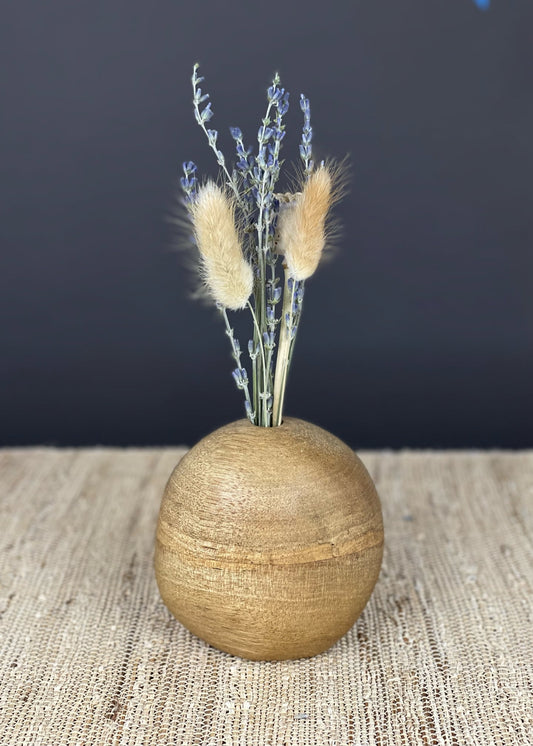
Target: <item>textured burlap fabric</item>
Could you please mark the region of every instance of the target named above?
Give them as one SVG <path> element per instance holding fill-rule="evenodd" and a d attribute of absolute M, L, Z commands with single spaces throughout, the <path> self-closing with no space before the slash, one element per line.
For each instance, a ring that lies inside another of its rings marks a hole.
<path fill-rule="evenodd" d="M 437 744 L 525 744 L 533 742 L 532 520 L 533 490 L 533 453 L 472 452 L 424 453 L 361 453 L 383 500 L 387 547 L 377 588 L 356 626 L 329 651 L 313 659 L 274 663 L 249 662 L 217 651 L 195 637 L 174 620 L 160 601 L 152 567 L 155 524 L 163 485 L 183 450 L 68 450 L 34 449 L 0 451 L 0 743 L 4 746 L 44 746 L 108 744 L 230 746 Z"/>

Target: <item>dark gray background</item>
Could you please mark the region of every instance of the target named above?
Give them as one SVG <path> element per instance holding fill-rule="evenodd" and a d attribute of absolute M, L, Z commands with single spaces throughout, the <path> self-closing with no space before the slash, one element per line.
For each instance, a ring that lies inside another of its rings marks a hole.
<path fill-rule="evenodd" d="M 193 61 L 200 60 L 227 154 L 231 145 L 226 126 L 236 123 L 255 138 L 269 80 L 276 68 L 292 97 L 285 157 L 296 161 L 301 114 L 297 102 L 300 90 L 310 96 L 316 140 L 320 155 L 352 156 L 351 190 L 338 212 L 345 226 L 338 256 L 310 281 L 287 399 L 287 413 L 321 424 L 357 447 L 520 447 L 532 445 L 533 273 L 533 1 L 495 0 L 486 13 L 469 0 L 350 0 L 346 2 L 218 2 L 29 0 L 3 4 L 1 30 L 1 295 L 1 437 L 6 444 L 144 444 L 191 443 L 213 428 L 242 415 L 241 395 L 234 389 L 227 340 L 216 314 L 187 298 L 191 285 L 165 217 L 172 208 L 181 161 L 192 158 L 206 175 L 217 173 L 211 154 L 192 115 L 189 77 Z"/>

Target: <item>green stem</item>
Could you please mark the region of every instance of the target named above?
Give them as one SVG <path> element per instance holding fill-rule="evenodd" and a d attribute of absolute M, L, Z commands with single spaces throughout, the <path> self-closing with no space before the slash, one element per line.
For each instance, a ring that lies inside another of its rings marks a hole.
<path fill-rule="evenodd" d="M 267 391 L 266 364 L 263 341 L 256 315 L 250 301 L 248 301 L 248 306 L 252 315 L 255 330 L 259 338 L 259 343 L 263 367 L 262 382 L 262 390 L 257 395 L 260 400 L 263 411 L 263 417 L 260 416 L 260 410 L 258 407 L 258 425 L 268 426 L 267 403 Z M 256 392 L 260 386 L 255 386 Z M 256 385 L 261 381 L 255 381 Z"/>
<path fill-rule="evenodd" d="M 225 322 L 227 336 L 229 337 L 232 348 L 232 355 L 239 369 L 242 369 L 240 354 L 235 344 L 234 334 L 228 318 L 226 308 L 222 306 L 219 306 L 220 309 Z M 246 383 L 243 388 L 245 399 L 251 407 L 250 397 L 248 384 Z"/>
<path fill-rule="evenodd" d="M 285 268 L 285 279 L 281 323 L 274 381 L 273 422 L 273 426 L 279 426 L 282 422 L 284 398 L 289 362 L 289 357 L 291 345 L 292 315 L 292 309 L 294 301 L 294 292 L 295 284 L 293 280 L 292 291 L 289 288 L 289 275 Z M 287 316 L 290 318 L 287 323 Z"/>
<path fill-rule="evenodd" d="M 302 311 L 301 308 L 302 303 L 300 303 L 299 311 L 295 321 L 294 322 L 294 330 L 291 336 L 289 352 L 288 356 L 287 369 L 287 376 L 290 369 L 296 338 L 297 333 L 299 326 Z M 294 304 L 294 292 L 293 295 L 293 300 L 291 303 L 291 309 Z M 303 290 L 303 280 L 300 284 L 300 286 Z M 294 291 L 294 285 L 293 288 Z"/>

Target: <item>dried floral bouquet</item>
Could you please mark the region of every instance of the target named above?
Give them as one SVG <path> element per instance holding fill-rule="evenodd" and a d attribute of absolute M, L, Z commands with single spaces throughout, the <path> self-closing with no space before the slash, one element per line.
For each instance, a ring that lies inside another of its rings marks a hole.
<path fill-rule="evenodd" d="M 280 154 L 285 132 L 284 117 L 289 109 L 289 93 L 282 88 L 277 73 L 267 91 L 267 108 L 257 134 L 257 153 L 245 146 L 242 131 L 237 127 L 229 127 L 235 144 L 237 159 L 231 170 L 217 144 L 218 131 L 206 127 L 213 114 L 208 94 L 201 91 L 197 63 L 192 76 L 194 114 L 216 156 L 221 178 L 199 184 L 196 165 L 190 161 L 183 164 L 184 175 L 181 179 L 187 211 L 200 260 L 199 265 L 203 286 L 222 314 L 236 367 L 232 374 L 238 388 L 243 391 L 246 414 L 252 424 L 266 427 L 277 426 L 282 422 L 285 390 L 302 309 L 305 282 L 316 271 L 328 242 L 330 208 L 340 197 L 340 169 L 331 162 L 314 163 L 312 156 L 312 135 L 309 100 L 301 93 L 300 104 L 304 121 L 299 149 L 302 166 L 299 170 L 297 189 L 291 193 L 276 193 L 282 163 Z M 249 310 L 254 330 L 247 347 L 252 373 L 251 387 L 242 349 L 228 318 L 228 311 Z"/>
<path fill-rule="evenodd" d="M 290 194 L 277 187 L 283 162 L 280 158 L 289 96 L 276 75 L 267 92 L 267 110 L 259 128 L 257 152 L 246 146 L 240 128 L 229 128 L 238 152 L 235 166 L 229 166 L 218 146 L 218 132 L 206 127 L 213 114 L 195 65 L 192 79 L 195 118 L 204 132 L 220 166 L 219 179 L 198 182 L 196 165 L 186 162 L 182 181 L 188 217 L 197 248 L 203 288 L 222 314 L 236 365 L 233 376 L 244 397 L 249 422 L 242 418 L 215 430 L 195 444 L 177 463 L 164 490 L 158 520 L 154 558 L 155 573 L 161 597 L 173 616 L 194 634 L 222 651 L 254 660 L 284 660 L 308 657 L 325 651 L 352 627 L 369 599 L 379 574 L 383 551 L 383 525 L 379 498 L 369 473 L 352 449 L 328 431 L 295 417 L 283 417 L 284 392 L 302 310 L 304 284 L 316 270 L 331 239 L 330 207 L 339 199 L 342 169 L 329 162 L 313 163 L 309 100 L 302 94 L 303 132 L 299 148 L 302 165 Z M 244 309 L 251 314 L 250 339 L 243 353 L 227 314 Z M 251 362 L 251 385 L 246 367 Z"/>

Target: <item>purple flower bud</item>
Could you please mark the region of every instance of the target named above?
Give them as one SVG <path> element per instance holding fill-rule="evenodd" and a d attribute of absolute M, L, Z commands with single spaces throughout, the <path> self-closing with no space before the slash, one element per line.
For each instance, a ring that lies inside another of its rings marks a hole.
<path fill-rule="evenodd" d="M 258 139 L 260 142 L 263 141 L 267 141 L 271 137 L 273 133 L 273 129 L 269 127 L 265 126 L 261 126 L 258 131 Z"/>
<path fill-rule="evenodd" d="M 310 113 L 310 106 L 309 99 L 305 97 L 303 93 L 301 94 L 300 95 L 300 107 L 302 111 L 306 115 Z"/>
<path fill-rule="evenodd" d="M 213 112 L 211 109 L 211 102 L 209 102 L 204 109 L 200 114 L 201 120 L 204 123 L 208 121 L 212 118 L 213 114 Z"/>
<path fill-rule="evenodd" d="M 287 112 L 289 108 L 288 98 L 288 94 L 286 94 L 286 96 L 283 101 L 278 103 L 278 109 L 281 116 L 284 116 Z"/>
<path fill-rule="evenodd" d="M 281 97 L 283 95 L 284 89 L 281 89 L 274 85 L 272 85 L 267 89 L 267 94 L 269 101 L 273 102 L 277 102 Z"/>

